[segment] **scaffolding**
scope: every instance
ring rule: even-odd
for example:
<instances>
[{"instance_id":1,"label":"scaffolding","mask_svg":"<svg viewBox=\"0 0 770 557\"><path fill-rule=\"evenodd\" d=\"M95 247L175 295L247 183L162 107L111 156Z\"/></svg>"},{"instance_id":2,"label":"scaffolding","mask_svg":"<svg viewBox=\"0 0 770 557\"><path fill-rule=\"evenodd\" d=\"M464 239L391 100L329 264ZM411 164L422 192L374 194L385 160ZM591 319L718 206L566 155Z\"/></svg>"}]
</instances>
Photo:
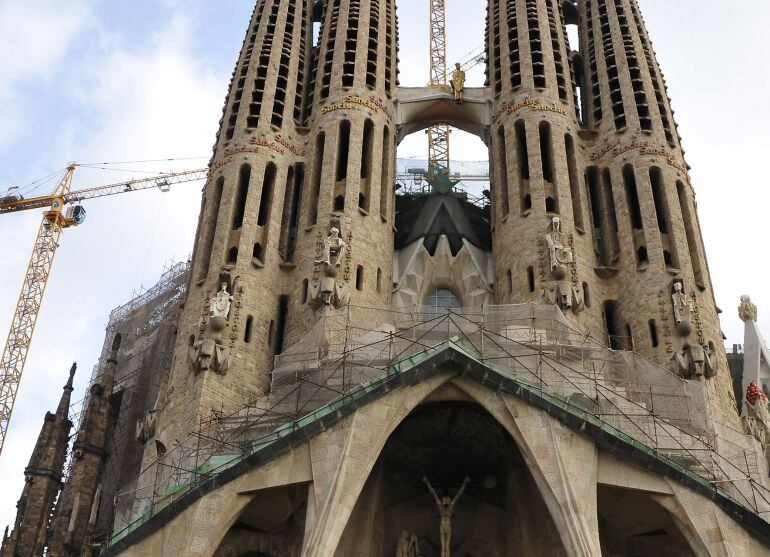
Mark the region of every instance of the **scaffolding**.
<instances>
[{"instance_id":1,"label":"scaffolding","mask_svg":"<svg viewBox=\"0 0 770 557\"><path fill-rule=\"evenodd\" d=\"M163 378L170 368L175 336L173 331L179 306L186 293L189 274L189 261L167 264L157 283L151 287L134 293L130 301L114 309L110 314L106 328L104 344L99 358L93 369L88 388L101 380L115 335L121 333L122 339L114 381L112 400L114 410L109 425L107 455L102 485L103 496L100 502L99 517L93 542L102 543L110 539L113 507L112 500L118 488L139 471L141 459L141 446L135 440L136 423L153 406ZM84 411L88 406L90 394L70 407L71 419L76 426L72 432L76 435L80 428ZM72 459L66 465L64 480L66 485L72 470Z\"/></svg>"},{"instance_id":2,"label":"scaffolding","mask_svg":"<svg viewBox=\"0 0 770 557\"><path fill-rule=\"evenodd\" d=\"M115 542L173 502L238 463L257 454L274 455L282 438L305 430L320 419L340 416L343 409L370 400L374 391L449 345L517 386L517 390L545 399L672 467L745 508L759 514L770 512L770 491L767 484L767 468L761 448L741 433L710 420L704 384L685 380L632 352L610 350L583 332L572 327L557 307L535 303L468 309L443 309L420 307L397 311L355 306L326 313L302 341L275 359L271 392L227 416L214 414L201 421L200 427L141 472L140 476L116 496Z\"/></svg>"}]
</instances>

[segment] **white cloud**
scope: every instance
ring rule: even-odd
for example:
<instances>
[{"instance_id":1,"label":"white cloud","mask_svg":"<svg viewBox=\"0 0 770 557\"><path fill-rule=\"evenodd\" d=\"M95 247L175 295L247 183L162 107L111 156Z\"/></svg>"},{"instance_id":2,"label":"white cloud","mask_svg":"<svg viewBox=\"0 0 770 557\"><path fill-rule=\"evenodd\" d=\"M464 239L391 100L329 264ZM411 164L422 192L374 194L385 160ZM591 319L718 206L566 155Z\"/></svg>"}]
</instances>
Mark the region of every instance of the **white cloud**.
<instances>
[{"instance_id":1,"label":"white cloud","mask_svg":"<svg viewBox=\"0 0 770 557\"><path fill-rule=\"evenodd\" d=\"M0 461L0 492L10 495L0 502L0 526L14 521L16 500L23 486L23 473L46 411L55 408L71 361L79 360L75 400L80 400L101 347L104 323L110 310L128 299L143 284L148 286L157 278L166 259L186 257L191 249L200 201L200 183L178 187L170 193L146 192L94 201L88 204L89 217L83 226L64 231L18 396L11 428ZM85 62L80 55L72 58L43 49L31 52L35 69L4 59L0 66L13 72L17 90L6 111L17 110L24 80L37 78L61 65L68 67L67 87L62 87L62 95L75 110L54 120L56 142L27 156L29 166L47 170L74 158L83 162L152 159L210 154L230 71L210 67L194 53L195 23L185 19L182 7L166 21L157 23L161 31L130 44L116 44L94 18L88 24L93 40ZM0 273L0 328L8 325L39 221L39 214L6 215L0 223L0 258L4 272ZM80 187L126 179L125 173L110 173L80 168L75 173L75 186ZM51 18L64 17L53 9L60 4L48 1L46 13L37 20L14 2L14 8L36 22L36 33L54 32L48 28ZM165 170L173 166L206 166L207 159L193 161L133 166L129 168ZM77 30L73 22L66 37L60 34L49 41L66 43ZM5 130L6 140L13 140L21 130ZM78 18L65 18L67 22L86 21Z\"/></svg>"},{"instance_id":2,"label":"white cloud","mask_svg":"<svg viewBox=\"0 0 770 557\"><path fill-rule=\"evenodd\" d=\"M0 4L0 120L3 124L0 128L0 147L7 143L20 128L24 120L24 114L19 112L19 99L23 96L20 86L32 80L36 82L51 82L74 39L87 27L90 17L90 11L84 1L76 0L40 0L34 3L21 0L7 0Z\"/></svg>"}]
</instances>

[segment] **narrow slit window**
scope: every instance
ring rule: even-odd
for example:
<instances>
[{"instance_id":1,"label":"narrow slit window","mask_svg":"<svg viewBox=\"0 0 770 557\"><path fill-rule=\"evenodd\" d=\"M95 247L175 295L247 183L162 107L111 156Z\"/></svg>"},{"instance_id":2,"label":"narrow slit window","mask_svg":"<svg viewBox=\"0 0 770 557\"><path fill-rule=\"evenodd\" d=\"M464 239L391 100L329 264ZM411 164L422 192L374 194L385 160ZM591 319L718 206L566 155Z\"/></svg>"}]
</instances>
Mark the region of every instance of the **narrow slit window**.
<instances>
[{"instance_id":1,"label":"narrow slit window","mask_svg":"<svg viewBox=\"0 0 770 557\"><path fill-rule=\"evenodd\" d=\"M382 292L382 269L378 268L377 271L376 283L377 291L378 293Z\"/></svg>"},{"instance_id":2,"label":"narrow slit window","mask_svg":"<svg viewBox=\"0 0 770 557\"><path fill-rule=\"evenodd\" d=\"M275 326L275 341L274 354L279 355L283 353L284 348L286 324L288 315L289 297L284 295L279 297L278 311Z\"/></svg>"},{"instance_id":3,"label":"narrow slit window","mask_svg":"<svg viewBox=\"0 0 770 557\"><path fill-rule=\"evenodd\" d=\"M257 222L258 226L265 226L268 222L272 201L272 197L274 189L277 171L277 166L273 163L269 163L265 170L260 201L260 205L259 209Z\"/></svg>"},{"instance_id":4,"label":"narrow slit window","mask_svg":"<svg viewBox=\"0 0 770 557\"><path fill-rule=\"evenodd\" d=\"M503 126L499 126L497 130L498 158L498 163L500 170L500 201L502 216L508 215L510 209L509 205L510 193L510 179L508 175L507 154L505 131Z\"/></svg>"},{"instance_id":5,"label":"narrow slit window","mask_svg":"<svg viewBox=\"0 0 770 557\"><path fill-rule=\"evenodd\" d=\"M238 178L238 183L235 201L235 211L233 215L233 219L232 230L238 230L242 228L245 214L251 174L251 165L245 164L240 167Z\"/></svg>"},{"instance_id":6,"label":"narrow slit window","mask_svg":"<svg viewBox=\"0 0 770 557\"><path fill-rule=\"evenodd\" d=\"M589 285L586 281L582 283L583 290L583 294L584 304L586 308L591 308L592 304L590 289Z\"/></svg>"},{"instance_id":7,"label":"narrow slit window","mask_svg":"<svg viewBox=\"0 0 770 557\"><path fill-rule=\"evenodd\" d=\"M301 299L301 304L306 304L308 300L308 297L309 283L308 279L304 279L302 284Z\"/></svg>"},{"instance_id":8,"label":"narrow slit window","mask_svg":"<svg viewBox=\"0 0 770 557\"><path fill-rule=\"evenodd\" d=\"M252 342L253 320L253 316L249 315L246 320L244 332L244 342L248 344Z\"/></svg>"},{"instance_id":9,"label":"narrow slit window","mask_svg":"<svg viewBox=\"0 0 770 557\"><path fill-rule=\"evenodd\" d=\"M388 126L383 128L382 154L381 158L382 162L380 188L380 216L383 221L387 221L388 217L388 209L390 194L390 166L391 162L390 155L390 134Z\"/></svg>"},{"instance_id":10,"label":"narrow slit window","mask_svg":"<svg viewBox=\"0 0 770 557\"><path fill-rule=\"evenodd\" d=\"M308 205L308 209L310 217L308 222L311 226L317 223L318 211L318 203L320 195L325 144L325 135L322 131L318 136L316 140L315 151L313 165L313 171L311 193L311 197Z\"/></svg>"},{"instance_id":11,"label":"narrow slit window","mask_svg":"<svg viewBox=\"0 0 770 557\"><path fill-rule=\"evenodd\" d=\"M220 177L215 184L210 195L210 203L207 203L208 209L208 226L205 231L202 241L202 250L200 260L200 267L198 275L199 280L204 279L208 274L212 253L221 201L222 194L224 186L224 178Z\"/></svg>"},{"instance_id":12,"label":"narrow slit window","mask_svg":"<svg viewBox=\"0 0 770 557\"><path fill-rule=\"evenodd\" d=\"M513 292L513 281L512 272L510 269L506 271L507 279L508 292L511 293Z\"/></svg>"},{"instance_id":13,"label":"narrow slit window","mask_svg":"<svg viewBox=\"0 0 770 557\"><path fill-rule=\"evenodd\" d=\"M356 274L355 285L357 290L362 291L364 287L364 270L363 266L359 265L356 270Z\"/></svg>"},{"instance_id":14,"label":"narrow slit window","mask_svg":"<svg viewBox=\"0 0 770 557\"><path fill-rule=\"evenodd\" d=\"M676 185L686 236L689 252L695 280L700 286L705 286L703 269L697 242L698 236L695 229L696 217L694 211L691 211L691 206L688 199L687 192L683 183L678 181Z\"/></svg>"},{"instance_id":15,"label":"narrow slit window","mask_svg":"<svg viewBox=\"0 0 770 557\"><path fill-rule=\"evenodd\" d=\"M584 232L584 228L583 205L581 199L581 193L579 181L579 176L574 141L571 135L567 134L564 136L565 142L565 149L567 158L571 200L572 200L573 216L576 230L580 233Z\"/></svg>"},{"instance_id":16,"label":"narrow slit window","mask_svg":"<svg viewBox=\"0 0 770 557\"><path fill-rule=\"evenodd\" d=\"M525 124L523 120L519 120L514 125L517 154L517 161L519 184L520 207L522 212L526 211L532 207L532 201L529 182L530 178L529 160L526 129Z\"/></svg>"},{"instance_id":17,"label":"narrow slit window","mask_svg":"<svg viewBox=\"0 0 770 557\"><path fill-rule=\"evenodd\" d=\"M337 159L335 179L338 182L346 180L347 176L350 144L350 121L344 120L340 122L337 149Z\"/></svg>"},{"instance_id":18,"label":"narrow slit window","mask_svg":"<svg viewBox=\"0 0 770 557\"><path fill-rule=\"evenodd\" d=\"M554 183L554 165L553 148L551 134L551 125L547 122L541 122L539 125L539 131L541 158L542 174L545 181L550 183Z\"/></svg>"},{"instance_id":19,"label":"narrow slit window","mask_svg":"<svg viewBox=\"0 0 770 557\"><path fill-rule=\"evenodd\" d=\"M643 221L639 199L637 185L633 168L630 164L623 167L623 178L631 223L634 229L639 230L643 230Z\"/></svg>"},{"instance_id":20,"label":"narrow slit window","mask_svg":"<svg viewBox=\"0 0 770 557\"><path fill-rule=\"evenodd\" d=\"M535 275L534 268L531 266L527 268L527 277L528 289L530 293L535 292L536 286L535 279Z\"/></svg>"},{"instance_id":21,"label":"narrow slit window","mask_svg":"<svg viewBox=\"0 0 770 557\"><path fill-rule=\"evenodd\" d=\"M362 146L360 176L359 207L369 212L370 204L373 159L374 133L374 125L372 121L367 119L364 125Z\"/></svg>"}]
</instances>

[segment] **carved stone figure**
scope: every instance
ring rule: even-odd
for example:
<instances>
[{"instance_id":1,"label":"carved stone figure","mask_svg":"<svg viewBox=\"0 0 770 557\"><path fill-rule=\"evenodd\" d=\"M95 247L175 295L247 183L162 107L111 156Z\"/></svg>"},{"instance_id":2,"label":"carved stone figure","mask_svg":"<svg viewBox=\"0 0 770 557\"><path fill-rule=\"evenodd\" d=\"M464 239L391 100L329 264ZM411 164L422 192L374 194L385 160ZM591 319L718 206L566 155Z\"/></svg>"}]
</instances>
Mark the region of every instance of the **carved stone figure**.
<instances>
[{"instance_id":1,"label":"carved stone figure","mask_svg":"<svg viewBox=\"0 0 770 557\"><path fill-rule=\"evenodd\" d=\"M450 557L451 545L451 519L455 505L459 499L464 493L471 479L466 477L460 489L457 493L454 498L444 497L440 498L426 476L421 479L425 484L432 495L437 505L440 517L441 557Z\"/></svg>"},{"instance_id":2,"label":"carved stone figure","mask_svg":"<svg viewBox=\"0 0 770 557\"><path fill-rule=\"evenodd\" d=\"M344 259L346 244L340 236L340 231L336 227L332 227L327 238L324 243L324 247L320 257L314 261L318 264L323 264L336 267L340 267Z\"/></svg>"},{"instance_id":3,"label":"carved stone figure","mask_svg":"<svg viewBox=\"0 0 770 557\"><path fill-rule=\"evenodd\" d=\"M568 235L561 231L561 223L559 217L554 217L551 222L548 233L546 235L546 239L549 250L550 266L551 275L558 280L564 279L567 275L567 271L569 267L574 261L573 251L569 241Z\"/></svg>"},{"instance_id":4,"label":"carved stone figure","mask_svg":"<svg viewBox=\"0 0 770 557\"><path fill-rule=\"evenodd\" d=\"M322 277L320 281L314 283L309 286L308 297L310 304L314 309L318 309L330 306L339 309L349 304L350 300L350 290L349 286L346 282L338 280L332 277Z\"/></svg>"},{"instance_id":5,"label":"carved stone figure","mask_svg":"<svg viewBox=\"0 0 770 557\"><path fill-rule=\"evenodd\" d=\"M136 421L136 438L139 443L144 444L155 435L157 427L157 410L152 408L145 417L146 418Z\"/></svg>"},{"instance_id":6,"label":"carved stone figure","mask_svg":"<svg viewBox=\"0 0 770 557\"><path fill-rule=\"evenodd\" d=\"M711 351L708 347L696 344L692 345L685 344L683 348L672 356L673 367L675 372L686 379L694 379L699 380L710 379L716 375L713 363L713 355Z\"/></svg>"},{"instance_id":7,"label":"carved stone figure","mask_svg":"<svg viewBox=\"0 0 770 557\"><path fill-rule=\"evenodd\" d=\"M223 375L228 371L231 360L231 350L219 341L209 338L203 338L195 343L190 349L190 356L194 371L198 373L204 372L210 369L216 373Z\"/></svg>"},{"instance_id":8,"label":"carved stone figure","mask_svg":"<svg viewBox=\"0 0 770 557\"><path fill-rule=\"evenodd\" d=\"M675 321L678 333L684 337L688 336L692 330L691 315L694 309L692 301L686 294L684 290L684 284L682 279L676 279L673 284L673 289L672 298Z\"/></svg>"},{"instance_id":9,"label":"carved stone figure","mask_svg":"<svg viewBox=\"0 0 770 557\"><path fill-rule=\"evenodd\" d=\"M233 298L227 290L227 283L221 283L221 290L211 299L209 307L210 309L210 317L228 319Z\"/></svg>"},{"instance_id":10,"label":"carved stone figure","mask_svg":"<svg viewBox=\"0 0 770 557\"><path fill-rule=\"evenodd\" d=\"M746 434L753 436L761 443L763 447L766 447L770 441L770 412L768 398L753 380L749 385L747 389L743 413L741 418Z\"/></svg>"},{"instance_id":11,"label":"carved stone figure","mask_svg":"<svg viewBox=\"0 0 770 557\"><path fill-rule=\"evenodd\" d=\"M741 302L738 310L739 316L743 322L753 321L757 321L758 313L757 306L752 302L750 296L744 295L740 298Z\"/></svg>"},{"instance_id":12,"label":"carved stone figure","mask_svg":"<svg viewBox=\"0 0 770 557\"><path fill-rule=\"evenodd\" d=\"M455 69L451 75L450 86L451 90L454 95L455 102L459 104L464 102L464 91L466 76L465 72L461 68L460 64L456 62Z\"/></svg>"},{"instance_id":13,"label":"carved stone figure","mask_svg":"<svg viewBox=\"0 0 770 557\"><path fill-rule=\"evenodd\" d=\"M399 539L396 552L396 557L420 557L417 537L407 531L403 531Z\"/></svg>"},{"instance_id":14,"label":"carved stone figure","mask_svg":"<svg viewBox=\"0 0 770 557\"><path fill-rule=\"evenodd\" d=\"M582 311L585 307L583 293L581 288L565 281L561 281L555 285L545 288L543 294L544 298L547 303L557 305L564 311L570 309L576 314Z\"/></svg>"}]
</instances>

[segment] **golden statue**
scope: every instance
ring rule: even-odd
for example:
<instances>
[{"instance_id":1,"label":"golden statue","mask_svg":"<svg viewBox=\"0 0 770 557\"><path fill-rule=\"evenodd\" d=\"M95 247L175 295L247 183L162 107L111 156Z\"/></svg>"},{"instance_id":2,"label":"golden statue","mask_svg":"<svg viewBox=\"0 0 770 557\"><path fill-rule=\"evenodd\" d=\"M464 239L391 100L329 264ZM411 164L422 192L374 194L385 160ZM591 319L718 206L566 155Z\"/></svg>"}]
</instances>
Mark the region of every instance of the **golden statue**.
<instances>
[{"instance_id":1,"label":"golden statue","mask_svg":"<svg viewBox=\"0 0 770 557\"><path fill-rule=\"evenodd\" d=\"M456 63L454 72L453 72L451 77L450 86L455 98L455 102L459 104L464 101L464 88L466 76L459 63Z\"/></svg>"}]
</instances>

